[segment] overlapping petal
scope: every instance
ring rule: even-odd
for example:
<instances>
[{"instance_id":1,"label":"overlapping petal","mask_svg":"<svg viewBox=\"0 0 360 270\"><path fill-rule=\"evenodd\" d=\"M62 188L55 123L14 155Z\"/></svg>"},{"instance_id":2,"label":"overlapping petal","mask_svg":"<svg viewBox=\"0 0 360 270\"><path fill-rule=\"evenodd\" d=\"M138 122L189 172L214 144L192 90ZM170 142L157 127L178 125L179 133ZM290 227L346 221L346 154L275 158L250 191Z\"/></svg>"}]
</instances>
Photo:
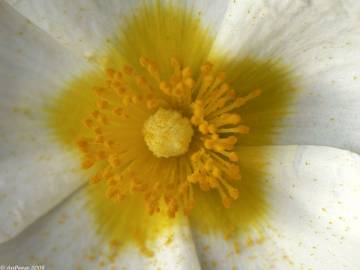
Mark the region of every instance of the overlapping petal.
<instances>
[{"instance_id":1,"label":"overlapping petal","mask_svg":"<svg viewBox=\"0 0 360 270\"><path fill-rule=\"evenodd\" d=\"M131 269L155 269L159 267L167 267L171 269L201 269L216 269L220 266L225 269L273 269L309 269L356 269L360 263L357 257L360 235L357 229L360 224L359 201L360 185L358 181L360 174L360 159L358 155L349 152L326 147L306 146L281 146L277 147L249 147L241 150L244 156L259 151L269 153L268 168L268 196L273 208L268 220L263 223L264 235L250 234L238 239L225 241L221 235L204 236L195 231L197 236L193 238L186 226L171 229L151 245L155 252L153 257L145 256L130 246L117 257L112 256L114 247L110 245L102 245L101 238L94 229L92 221L86 209L86 201L83 190L74 196L50 214L40 220L16 238L0 247L1 261L7 263L18 263L27 264L39 262L55 269L60 267L95 269L100 266L105 267L127 267ZM260 161L249 157L247 166L258 166ZM233 249L236 241L238 247Z\"/></svg>"},{"instance_id":2,"label":"overlapping petal","mask_svg":"<svg viewBox=\"0 0 360 270\"><path fill-rule=\"evenodd\" d=\"M224 52L232 57L240 58L251 55L261 58L280 59L291 67L298 77L297 86L301 91L292 108L292 114L284 120L284 126L278 130L277 144L311 144L326 145L359 151L359 145L356 139L360 132L360 121L355 111L359 105L358 88L360 84L360 73L358 47L360 42L359 25L360 21L356 14L360 7L356 1L340 0L308 2L300 1L271 1L257 0L255 1L198 1L194 4L189 2L186 5L200 11L205 25L210 26L216 37L213 53ZM128 14L134 12L139 4L137 1L109 1L105 3L96 1L77 1L69 7L69 3L65 1L50 2L46 1L7 1L17 10L66 46L88 57L95 57L98 50L112 37Z\"/></svg>"},{"instance_id":3,"label":"overlapping petal","mask_svg":"<svg viewBox=\"0 0 360 270\"><path fill-rule=\"evenodd\" d=\"M82 55L91 59L96 58L109 40L113 39L119 28L126 22L126 18L136 13L136 9L144 3L143 1L119 1L115 0L105 1L94 0L88 1L78 0L70 2L65 0L57 1L24 1L10 0L6 1L22 14L62 44ZM216 33L220 27L227 9L228 1L215 0L217 1L202 0L200 1L175 1L174 3L182 5L191 10L194 10L194 14L198 14L204 23L212 33ZM148 1L147 3L155 3L158 1Z\"/></svg>"},{"instance_id":4,"label":"overlapping petal","mask_svg":"<svg viewBox=\"0 0 360 270\"><path fill-rule=\"evenodd\" d=\"M170 228L154 243L148 244L152 254L143 254L134 246L121 247L122 242L108 244L102 241L102 236L98 234L87 208L86 190L82 189L52 212L35 223L14 239L0 246L0 260L2 264L11 265L23 265L40 264L50 269L152 269L197 270L201 269L197 256L189 227L184 219L181 225Z\"/></svg>"},{"instance_id":5,"label":"overlapping petal","mask_svg":"<svg viewBox=\"0 0 360 270\"><path fill-rule=\"evenodd\" d=\"M359 269L360 263L357 252L360 247L360 233L358 229L360 224L360 158L357 154L332 148L313 146L274 146L270 147L249 147L241 150L244 162L248 159L246 166L258 167L262 161L253 159L255 153L259 151L269 154L268 159L267 196L271 208L268 220L262 227L263 234L251 232L235 241L225 242L222 236L198 237L197 248L204 269L217 269L215 264L227 270L234 266L241 269Z\"/></svg>"},{"instance_id":6,"label":"overlapping petal","mask_svg":"<svg viewBox=\"0 0 360 270\"><path fill-rule=\"evenodd\" d=\"M214 55L222 53L232 58L253 56L260 59L279 60L288 66L290 70L296 77L296 87L299 91L290 108L290 114L284 119L283 124L277 131L276 144L308 144L325 145L342 148L358 152L360 148L359 140L360 130L360 119L358 115L358 109L360 105L360 55L358 51L360 44L360 21L356 13L359 9L359 3L347 1L269 1L257 0L255 1L235 1L230 3L223 25L218 34L213 50ZM257 112L260 118L268 116L271 112Z\"/></svg>"},{"instance_id":7,"label":"overlapping petal","mask_svg":"<svg viewBox=\"0 0 360 270\"><path fill-rule=\"evenodd\" d=\"M1 221L0 230L0 243L15 235L58 203L83 183L85 178L79 167L79 162L74 154L66 151L57 142L55 137L46 126L46 108L68 78L77 74L87 65L75 57L67 50L60 46L46 34L38 29L6 4L0 3L0 91L1 95L0 108L0 214Z\"/></svg>"}]
</instances>

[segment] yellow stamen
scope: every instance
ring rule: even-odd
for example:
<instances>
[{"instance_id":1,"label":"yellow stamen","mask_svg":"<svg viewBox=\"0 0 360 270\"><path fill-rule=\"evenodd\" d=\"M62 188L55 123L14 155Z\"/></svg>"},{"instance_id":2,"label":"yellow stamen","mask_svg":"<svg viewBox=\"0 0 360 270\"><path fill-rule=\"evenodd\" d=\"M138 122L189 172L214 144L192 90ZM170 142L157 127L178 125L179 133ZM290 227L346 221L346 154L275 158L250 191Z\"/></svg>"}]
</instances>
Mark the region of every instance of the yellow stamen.
<instances>
[{"instance_id":1,"label":"yellow stamen","mask_svg":"<svg viewBox=\"0 0 360 270\"><path fill-rule=\"evenodd\" d=\"M160 211L161 200L165 202L169 216L174 217L179 210L183 210L187 215L196 202L194 190L196 188L206 192L212 190L218 193L224 207L229 208L233 200L239 199L239 192L235 183L241 179L238 156L235 152L238 136L249 133L249 127L243 124L240 115L236 110L261 94L261 90L255 90L240 98L224 81L227 75L223 72L215 73L212 64L208 62L202 65L200 70L194 72L190 67L183 66L177 58L170 58L170 64L174 72L167 78L161 77L161 72L154 62L142 56L138 59L142 69L138 70L126 64L121 71L111 68L104 69L104 76L107 82L103 85L93 87L93 92L97 98L96 107L83 124L93 132L92 137L78 140L77 145L85 157L81 167L85 169L98 165L100 169L89 181L94 184L107 179L106 197L119 202L131 192L142 193L150 214Z\"/></svg>"}]
</instances>

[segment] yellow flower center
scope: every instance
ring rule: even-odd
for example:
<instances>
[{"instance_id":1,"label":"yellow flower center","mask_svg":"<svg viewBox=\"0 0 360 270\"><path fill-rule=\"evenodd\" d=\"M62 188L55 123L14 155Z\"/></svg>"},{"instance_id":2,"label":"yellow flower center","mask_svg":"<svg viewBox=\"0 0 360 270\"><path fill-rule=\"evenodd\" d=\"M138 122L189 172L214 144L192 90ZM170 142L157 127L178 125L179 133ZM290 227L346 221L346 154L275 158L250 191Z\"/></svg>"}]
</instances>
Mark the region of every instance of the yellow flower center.
<instances>
[{"instance_id":1,"label":"yellow flower center","mask_svg":"<svg viewBox=\"0 0 360 270\"><path fill-rule=\"evenodd\" d=\"M181 215L171 218L178 210L191 210L189 217L192 228L197 232L223 234L227 240L240 233L249 246L261 239L264 226L271 206L267 202L266 191L268 158L269 152L262 147L246 147L273 144L284 117L289 114L299 90L294 87L294 79L291 68L277 59L247 56L231 58L215 44L210 25L203 25L203 14L182 1L153 1L143 3L121 19L121 23L114 36L107 39L104 47L94 53L89 59L95 64L94 68L64 82L60 94L43 105L48 114L47 123L53 137L68 151L72 151L77 139L84 158L83 167L92 167L91 173L95 174L91 179L92 184L86 187L86 202L84 210L91 214L93 228L110 246L109 260L113 261L118 253L129 244L136 244L144 254L151 254L148 245L180 221ZM175 111L191 121L193 132L187 151L181 155L165 158L157 158L146 143L143 134L145 122L161 108L170 111ZM259 93L258 88L262 89L261 97L241 108L220 112L238 98L240 102L251 98ZM235 137L237 142L232 146L230 137ZM214 67L209 63L204 63L208 58L214 62ZM164 211L149 216L158 210L157 205ZM138 62L141 54L154 61L143 58ZM243 132L233 134L230 129ZM245 124L251 126L251 132L246 134L249 128ZM168 63L173 55L179 60L174 59ZM222 204L231 208L225 210ZM191 94L185 94L191 88ZM221 106L228 99L222 108L215 106Z\"/></svg>"},{"instance_id":2,"label":"yellow flower center","mask_svg":"<svg viewBox=\"0 0 360 270\"><path fill-rule=\"evenodd\" d=\"M177 111L167 110L160 108L156 113L149 117L149 119L145 122L143 132L145 141L150 151L157 157L163 157L165 158L178 156L187 152L193 134L193 130L190 121L184 117Z\"/></svg>"},{"instance_id":3,"label":"yellow flower center","mask_svg":"<svg viewBox=\"0 0 360 270\"><path fill-rule=\"evenodd\" d=\"M214 71L212 63L204 63L199 70L193 71L188 67L183 67L177 59L171 58L172 74L161 74L156 64L145 57L139 57L139 64L143 67L137 70L125 64L123 70L105 69L106 85L94 86L94 92L97 97L97 106L85 121L85 126L92 130L92 136L78 140L79 146L84 155L83 169L96 165L99 171L92 177L91 182L107 181L107 197L118 202L131 193L141 193L150 212L159 212L161 203L165 202L169 216L173 217L180 208L187 213L193 208L196 201L194 189L198 188L203 191L217 190L225 208L230 207L232 200L238 199L239 191L233 184L241 178L237 155L234 150L238 136L249 133L249 127L243 124L237 109L261 94L261 90L255 90L240 98L225 81L225 73Z\"/></svg>"}]
</instances>

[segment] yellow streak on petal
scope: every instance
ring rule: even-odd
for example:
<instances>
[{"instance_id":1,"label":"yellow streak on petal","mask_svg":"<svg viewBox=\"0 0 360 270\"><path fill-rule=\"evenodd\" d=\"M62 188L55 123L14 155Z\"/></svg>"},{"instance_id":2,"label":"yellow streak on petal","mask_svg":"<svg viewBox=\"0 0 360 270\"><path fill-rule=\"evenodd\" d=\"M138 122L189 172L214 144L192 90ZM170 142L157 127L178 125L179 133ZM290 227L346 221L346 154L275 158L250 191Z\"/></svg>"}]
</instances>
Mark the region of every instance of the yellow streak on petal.
<instances>
[{"instance_id":1,"label":"yellow streak on petal","mask_svg":"<svg viewBox=\"0 0 360 270\"><path fill-rule=\"evenodd\" d=\"M80 76L71 80L71 81L66 84L60 95L47 105L48 117L48 125L54 132L54 137L68 148L74 148L75 143L80 136L87 135L90 133L88 128L85 127L84 118L92 111L95 106L96 99L94 94L91 92L94 85L100 84L103 79L99 72L91 72Z\"/></svg>"},{"instance_id":2,"label":"yellow streak on petal","mask_svg":"<svg viewBox=\"0 0 360 270\"><path fill-rule=\"evenodd\" d=\"M177 4L161 4L161 0L152 5L146 5L135 11L133 15L127 18L125 26L121 28L118 34L119 38L108 43L107 53L98 58L98 62L105 67L110 67L121 68L125 63L133 67L138 70L142 68L139 62L139 57L144 56L152 60L159 69L160 76L167 77L171 75L173 71L168 65L169 59L173 58L180 59L182 65L197 70L209 54L213 40L210 36L207 30L201 27L201 17L194 15L192 11L187 10Z\"/></svg>"}]
</instances>

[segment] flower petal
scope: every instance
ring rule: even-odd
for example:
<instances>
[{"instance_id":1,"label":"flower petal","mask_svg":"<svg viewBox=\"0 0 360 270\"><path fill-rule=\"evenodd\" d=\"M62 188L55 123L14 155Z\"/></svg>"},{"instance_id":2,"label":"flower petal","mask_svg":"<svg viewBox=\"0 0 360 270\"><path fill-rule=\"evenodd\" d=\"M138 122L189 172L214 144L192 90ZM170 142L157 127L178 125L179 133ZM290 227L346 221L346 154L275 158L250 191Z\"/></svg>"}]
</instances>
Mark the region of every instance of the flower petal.
<instances>
[{"instance_id":1,"label":"flower petal","mask_svg":"<svg viewBox=\"0 0 360 270\"><path fill-rule=\"evenodd\" d=\"M295 84L298 89L294 104L288 109L291 113L285 118L282 126L276 131L279 135L276 140L276 144L298 144L325 145L348 149L356 152L360 152L360 119L357 114L360 103L360 55L358 51L360 44L360 21L358 16L360 7L360 2L335 0L327 1L234 1L230 5L222 28L219 32L213 52L216 56L220 52L232 57L242 58L251 56L262 59L279 60L289 66L296 79ZM269 112L264 112L264 117L269 116Z\"/></svg>"},{"instance_id":2,"label":"flower petal","mask_svg":"<svg viewBox=\"0 0 360 270\"><path fill-rule=\"evenodd\" d=\"M81 61L73 56L66 50L26 20L5 3L0 3L0 93L1 97L0 102L0 203L0 243L14 236L76 189L84 181L77 171L79 165L73 153L68 153L57 145L54 136L46 127L46 106L62 87L63 82L72 74L77 74L84 65Z\"/></svg>"},{"instance_id":3,"label":"flower petal","mask_svg":"<svg viewBox=\"0 0 360 270\"><path fill-rule=\"evenodd\" d=\"M36 222L21 234L12 240L0 246L0 260L2 264L11 265L22 265L41 264L50 269L155 269L182 269L201 270L191 235L185 219L181 226L171 228L162 238L158 239L151 248L154 252L154 256L146 256L138 251L134 246L128 246L118 254L121 243L104 244L101 237L94 228L91 217L87 209L86 189L82 189L46 216Z\"/></svg>"},{"instance_id":4,"label":"flower petal","mask_svg":"<svg viewBox=\"0 0 360 270\"><path fill-rule=\"evenodd\" d=\"M328 147L306 146L275 146L273 147L248 147L241 150L245 166L258 167L263 160L256 160L251 157L261 156L255 153L268 153L268 183L267 190L270 212L267 222L264 222L259 232L253 231L230 244L221 238L215 236L209 237L201 236L197 244L200 259L205 269L217 269L214 264L221 265L225 270L235 266L239 267L233 269L359 269L360 263L358 252L360 245L360 156L353 153Z\"/></svg>"},{"instance_id":5,"label":"flower petal","mask_svg":"<svg viewBox=\"0 0 360 270\"><path fill-rule=\"evenodd\" d=\"M135 13L137 8L145 3L142 1L123 1L111 0L107 1L93 0L89 1L75 0L70 3L65 0L56 1L36 0L25 1L11 0L7 0L15 9L53 37L55 39L67 47L87 57L91 58L95 57L108 41L115 37L119 28L124 22L126 17ZM195 1L179 1L178 3L196 11L194 13L204 19L206 25L210 25L215 34L222 21L227 8L228 1L217 0L215 1L203 0L194 2Z\"/></svg>"}]
</instances>

